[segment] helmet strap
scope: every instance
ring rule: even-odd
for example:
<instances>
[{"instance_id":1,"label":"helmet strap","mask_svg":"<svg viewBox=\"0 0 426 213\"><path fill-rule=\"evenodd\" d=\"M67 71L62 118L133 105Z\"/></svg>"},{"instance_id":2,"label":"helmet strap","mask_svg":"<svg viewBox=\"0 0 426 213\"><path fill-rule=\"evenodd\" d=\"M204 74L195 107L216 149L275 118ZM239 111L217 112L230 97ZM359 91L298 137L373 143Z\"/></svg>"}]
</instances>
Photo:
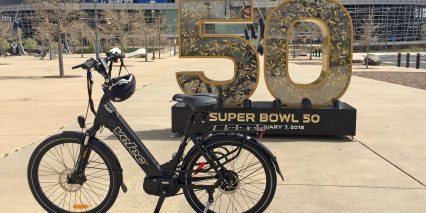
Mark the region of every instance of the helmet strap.
<instances>
[{"instance_id":1,"label":"helmet strap","mask_svg":"<svg viewBox=\"0 0 426 213\"><path fill-rule=\"evenodd\" d=\"M120 66L119 73L118 77L120 77L123 66L124 68L129 75L129 70L128 72L127 68L124 63L124 59L122 58L120 58L120 64L121 62Z\"/></svg>"},{"instance_id":2,"label":"helmet strap","mask_svg":"<svg viewBox=\"0 0 426 213\"><path fill-rule=\"evenodd\" d=\"M95 116L96 114L96 110L95 112L94 103L92 97L92 91L93 85L92 74L89 69L88 71L87 69L87 84L88 96L89 98L88 103L92 112L93 112Z\"/></svg>"}]
</instances>

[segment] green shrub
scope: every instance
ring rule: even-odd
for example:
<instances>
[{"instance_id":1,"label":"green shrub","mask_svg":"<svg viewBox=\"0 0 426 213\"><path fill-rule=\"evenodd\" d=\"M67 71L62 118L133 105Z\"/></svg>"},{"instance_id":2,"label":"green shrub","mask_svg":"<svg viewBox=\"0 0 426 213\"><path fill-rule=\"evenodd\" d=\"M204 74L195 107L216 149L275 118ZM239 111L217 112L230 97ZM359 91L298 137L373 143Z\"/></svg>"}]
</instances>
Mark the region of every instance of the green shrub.
<instances>
[{"instance_id":1,"label":"green shrub","mask_svg":"<svg viewBox=\"0 0 426 213\"><path fill-rule=\"evenodd\" d=\"M83 48L83 53L86 54L91 54L95 53L94 49L94 45L92 44L91 44L90 45ZM81 48L77 48L79 49L76 49L75 53L77 54L81 54Z\"/></svg>"},{"instance_id":2,"label":"green shrub","mask_svg":"<svg viewBox=\"0 0 426 213\"><path fill-rule=\"evenodd\" d=\"M4 48L2 49L7 49L11 48L10 44L7 39L1 39L0 42L0 47Z\"/></svg>"},{"instance_id":3,"label":"green shrub","mask_svg":"<svg viewBox=\"0 0 426 213\"><path fill-rule=\"evenodd\" d=\"M24 40L24 48L31 51L35 50L37 47L37 43L34 39L30 38L26 38L28 39Z\"/></svg>"}]
</instances>

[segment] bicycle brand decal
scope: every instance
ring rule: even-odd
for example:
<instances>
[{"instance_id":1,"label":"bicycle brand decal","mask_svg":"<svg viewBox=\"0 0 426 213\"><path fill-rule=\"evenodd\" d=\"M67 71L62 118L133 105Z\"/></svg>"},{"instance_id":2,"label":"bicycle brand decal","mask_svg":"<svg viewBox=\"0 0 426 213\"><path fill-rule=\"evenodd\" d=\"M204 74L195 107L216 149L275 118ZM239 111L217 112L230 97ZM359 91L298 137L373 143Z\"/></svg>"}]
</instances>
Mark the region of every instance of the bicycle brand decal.
<instances>
[{"instance_id":1,"label":"bicycle brand decal","mask_svg":"<svg viewBox=\"0 0 426 213\"><path fill-rule=\"evenodd\" d=\"M106 110L107 111L110 113L114 112L113 111L110 107L107 107L109 106L105 104L104 107Z\"/></svg>"},{"instance_id":2,"label":"bicycle brand decal","mask_svg":"<svg viewBox=\"0 0 426 213\"><path fill-rule=\"evenodd\" d=\"M148 164L145 158L142 156L137 148L137 145L129 139L129 137L124 133L120 127L118 127L113 130L114 133L119 139L126 148L133 156L138 163L143 165L144 164L148 165Z\"/></svg>"}]
</instances>

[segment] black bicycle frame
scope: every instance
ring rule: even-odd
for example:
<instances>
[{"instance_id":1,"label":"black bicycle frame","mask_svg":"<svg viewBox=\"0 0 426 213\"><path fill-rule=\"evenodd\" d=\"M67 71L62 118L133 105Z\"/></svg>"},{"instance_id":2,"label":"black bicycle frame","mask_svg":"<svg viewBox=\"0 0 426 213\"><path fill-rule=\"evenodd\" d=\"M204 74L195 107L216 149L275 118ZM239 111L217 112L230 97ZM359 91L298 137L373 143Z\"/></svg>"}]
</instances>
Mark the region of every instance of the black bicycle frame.
<instances>
[{"instance_id":1,"label":"black bicycle frame","mask_svg":"<svg viewBox=\"0 0 426 213\"><path fill-rule=\"evenodd\" d=\"M86 137L94 137L99 129L103 126L107 127L118 139L123 145L131 155L144 172L149 176L163 176L163 173L158 162L132 129L131 128L109 100L109 97L106 93L101 99L95 119L93 126L87 130Z\"/></svg>"},{"instance_id":2,"label":"black bicycle frame","mask_svg":"<svg viewBox=\"0 0 426 213\"><path fill-rule=\"evenodd\" d=\"M118 139L145 173L150 177L171 177L176 172L183 172L181 171L175 171L184 153L185 149L188 143L189 139L191 139L198 150L221 178L222 175L219 173L219 169L224 169L222 164L216 159L213 156L202 144L202 140L192 129L195 123L195 117L199 114L205 117L205 115L201 112L193 112L188 121L184 136L177 152L170 161L162 165L161 166L155 158L128 124L116 109L111 102L108 88L111 81L106 72L107 65L105 61L101 60L103 66L97 67L102 71L98 71L105 77L104 94L101 99L98 107L93 126L86 131L82 142L83 146L81 148L76 168L71 178L73 182L81 183L84 179L83 176L85 168L91 152L87 147L91 137L95 137L97 132L104 126L108 128Z\"/></svg>"},{"instance_id":3,"label":"black bicycle frame","mask_svg":"<svg viewBox=\"0 0 426 213\"><path fill-rule=\"evenodd\" d=\"M105 93L100 102L93 126L85 132L86 137L83 143L87 143L88 137L95 137L96 133L103 126L107 127L119 140L146 174L151 177L159 177L170 176L177 170L175 170L181 158L188 143L188 137L193 141L195 145L210 164L213 165L213 169L219 171L217 170L223 166L215 160L201 144L199 139L193 130L191 130L195 120L196 113L193 113L188 121L185 133L178 150L172 160L165 164L161 165L159 163L124 119L109 100L109 95ZM87 156L91 153L84 154L82 151L83 156Z\"/></svg>"}]
</instances>

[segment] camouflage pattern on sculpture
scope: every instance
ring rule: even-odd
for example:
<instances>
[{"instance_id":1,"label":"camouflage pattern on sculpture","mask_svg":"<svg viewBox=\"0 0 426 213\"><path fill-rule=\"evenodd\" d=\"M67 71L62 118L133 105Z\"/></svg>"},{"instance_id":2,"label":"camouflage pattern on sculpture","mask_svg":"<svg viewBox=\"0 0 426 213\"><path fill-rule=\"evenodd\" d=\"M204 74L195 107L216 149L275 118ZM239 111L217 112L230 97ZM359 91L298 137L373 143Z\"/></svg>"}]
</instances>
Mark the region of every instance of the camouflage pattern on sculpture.
<instances>
[{"instance_id":1,"label":"camouflage pattern on sculpture","mask_svg":"<svg viewBox=\"0 0 426 213\"><path fill-rule=\"evenodd\" d=\"M259 73L258 58L255 47L243 38L236 36L213 34L215 35L204 35L204 28L205 22L211 23L224 22L222 23L249 22L253 20L243 19L243 11L239 12L231 11L224 17L223 11L224 11L225 0L180 0L179 4L179 8L180 58L225 58L233 60L235 68L233 79L226 81L215 81L207 78L203 72L180 72L176 73L177 80L180 87L185 94L206 93L211 93L218 94L225 106L234 106L239 105L253 94L257 86ZM243 6L244 0L227 0L230 4ZM253 11L251 7L251 15Z\"/></svg>"},{"instance_id":2,"label":"camouflage pattern on sculpture","mask_svg":"<svg viewBox=\"0 0 426 213\"><path fill-rule=\"evenodd\" d=\"M340 98L345 92L350 82L352 71L352 61L353 31L351 17L345 8L339 2L332 0L290 0L282 3L275 8L270 15L266 24L265 47L265 77L268 88L270 92L276 99L280 99L283 105L292 106L299 106L304 98L309 98L314 106L324 106ZM315 81L309 84L298 84L292 81L289 75L288 65L289 43L291 30L296 22L307 21L316 23L322 30L323 36L323 65L320 77Z\"/></svg>"}]
</instances>

